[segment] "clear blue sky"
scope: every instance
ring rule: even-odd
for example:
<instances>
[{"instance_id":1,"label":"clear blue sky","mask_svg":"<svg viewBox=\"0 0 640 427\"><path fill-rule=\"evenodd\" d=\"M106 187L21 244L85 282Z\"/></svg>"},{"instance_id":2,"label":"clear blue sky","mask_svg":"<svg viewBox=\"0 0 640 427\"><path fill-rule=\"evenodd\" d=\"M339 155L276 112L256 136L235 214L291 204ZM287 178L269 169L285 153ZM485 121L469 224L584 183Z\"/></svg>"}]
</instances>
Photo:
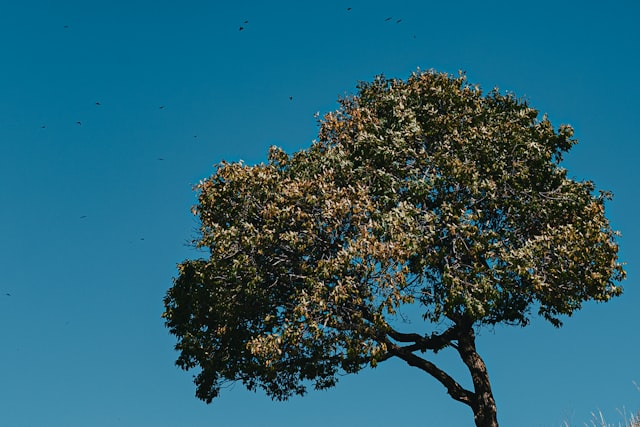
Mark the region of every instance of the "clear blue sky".
<instances>
[{"instance_id":1,"label":"clear blue sky","mask_svg":"<svg viewBox=\"0 0 640 427\"><path fill-rule=\"evenodd\" d=\"M581 426L599 409L612 423L620 421L616 409L639 410L640 394L631 381L640 382L640 316L638 206L640 177L638 123L640 91L640 5L633 1L362 1L155 1L24 1L2 1L0 28L0 425L9 427L214 426L471 426L472 411L450 399L441 385L420 371L392 361L341 380L336 388L281 403L235 385L209 406L195 399L191 375L175 367L174 339L164 328L162 299L181 260L200 255L186 245L198 224L188 210L196 202L191 186L212 173L215 162L243 160L251 164L265 160L267 147L276 144L291 152L308 146L318 130L313 115L335 109L337 96L352 92L358 80L370 80L377 74L405 78L418 67L454 73L465 69L469 80L487 89L497 86L525 97L556 124L572 123L580 142L564 162L572 177L593 179L599 188L612 190L616 198L606 206L615 229L621 230L621 259L629 264L624 296L605 304L589 304L557 330L539 320L525 329L507 327L481 331L478 346L489 368L502 426ZM469 384L454 356L437 360Z\"/></svg>"}]
</instances>

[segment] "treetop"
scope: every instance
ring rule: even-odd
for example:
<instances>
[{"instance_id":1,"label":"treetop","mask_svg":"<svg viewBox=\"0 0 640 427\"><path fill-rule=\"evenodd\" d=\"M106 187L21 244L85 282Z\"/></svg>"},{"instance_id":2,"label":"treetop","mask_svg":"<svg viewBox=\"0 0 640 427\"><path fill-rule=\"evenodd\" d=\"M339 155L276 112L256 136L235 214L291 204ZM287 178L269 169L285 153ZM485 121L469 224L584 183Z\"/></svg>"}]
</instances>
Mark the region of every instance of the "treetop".
<instances>
[{"instance_id":1,"label":"treetop","mask_svg":"<svg viewBox=\"0 0 640 427\"><path fill-rule=\"evenodd\" d=\"M596 194L593 182L570 179L561 164L562 156L577 142L569 125L554 126L523 100L495 89L487 93L468 83L464 74L454 76L433 71L415 72L406 81L382 76L357 86L357 94L339 99L339 109L321 118L318 139L308 148L290 155L273 146L265 164L222 163L196 187L200 196L194 211L201 221L201 236L196 245L209 251L207 259L188 260L179 265L179 275L165 299L167 327L178 337L179 365L186 369L200 365L203 371L196 378L199 398L211 401L225 381L242 381L250 390L259 385L277 399L304 392L306 381L312 381L317 389L334 385L338 371L353 372L391 357L394 345L412 338L416 349L436 351L451 344L461 329L501 323L527 325L533 311L557 326L588 300L605 301L619 294L625 273L617 258L616 235L604 214L608 192ZM405 304L418 305L425 323L449 325L443 333L416 325L418 332L409 334L394 329L392 319Z\"/></svg>"}]
</instances>

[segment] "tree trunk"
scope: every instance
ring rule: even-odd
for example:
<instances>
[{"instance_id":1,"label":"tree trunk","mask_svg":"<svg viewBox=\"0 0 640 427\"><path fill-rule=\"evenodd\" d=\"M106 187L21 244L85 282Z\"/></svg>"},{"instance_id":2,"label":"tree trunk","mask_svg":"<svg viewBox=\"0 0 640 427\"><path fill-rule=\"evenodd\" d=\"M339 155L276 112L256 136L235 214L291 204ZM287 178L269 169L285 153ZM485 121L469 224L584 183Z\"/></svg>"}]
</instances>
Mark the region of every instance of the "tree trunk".
<instances>
[{"instance_id":1,"label":"tree trunk","mask_svg":"<svg viewBox=\"0 0 640 427\"><path fill-rule=\"evenodd\" d=\"M471 401L471 407L474 413L474 418L476 427L498 427L497 416L497 410L490 383L486 367L482 359L476 350L475 343L475 335L472 327L470 327L467 332L462 332L459 337L457 349L463 361L468 368L471 375L474 387L474 392Z\"/></svg>"}]
</instances>

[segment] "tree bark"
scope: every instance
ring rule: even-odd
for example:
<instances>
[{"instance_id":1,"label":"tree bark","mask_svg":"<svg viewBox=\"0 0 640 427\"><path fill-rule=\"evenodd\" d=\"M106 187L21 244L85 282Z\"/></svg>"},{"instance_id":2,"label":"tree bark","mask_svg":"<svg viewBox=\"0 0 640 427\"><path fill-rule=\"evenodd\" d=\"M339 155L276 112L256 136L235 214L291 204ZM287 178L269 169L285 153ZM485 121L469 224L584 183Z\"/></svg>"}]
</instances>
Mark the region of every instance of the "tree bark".
<instances>
[{"instance_id":1,"label":"tree bark","mask_svg":"<svg viewBox=\"0 0 640 427\"><path fill-rule=\"evenodd\" d=\"M497 416L497 409L493 395L485 363L477 352L475 344L475 336L472 326L465 332L461 332L458 338L458 342L457 349L463 361L469 370L471 375L474 387L474 392L471 397L470 405L474 414L474 419L476 427L498 427Z\"/></svg>"}]
</instances>

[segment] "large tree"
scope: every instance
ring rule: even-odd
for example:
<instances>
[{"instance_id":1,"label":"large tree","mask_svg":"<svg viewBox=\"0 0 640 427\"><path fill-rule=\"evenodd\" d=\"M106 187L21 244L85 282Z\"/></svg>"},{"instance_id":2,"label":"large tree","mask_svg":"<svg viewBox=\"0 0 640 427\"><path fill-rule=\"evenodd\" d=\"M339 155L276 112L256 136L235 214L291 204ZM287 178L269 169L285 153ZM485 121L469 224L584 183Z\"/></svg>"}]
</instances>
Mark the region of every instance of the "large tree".
<instances>
[{"instance_id":1,"label":"large tree","mask_svg":"<svg viewBox=\"0 0 640 427\"><path fill-rule=\"evenodd\" d=\"M177 337L178 365L184 369L200 368L195 378L197 397L211 403L226 383L239 381L249 389L262 388L276 400L304 393L309 385L321 390L335 385L339 374L352 373L394 357L431 375L444 386L451 397L473 409L476 427L497 426L496 408L486 367L476 349L475 334L478 328L502 323L525 326L536 313L557 326L588 300L606 301L622 292L617 284L626 274L617 259L616 235L604 214L608 192L596 192L593 182L571 179L560 165L562 157L576 142L570 125L556 128L523 100L495 90L485 94L463 76L417 71L405 81L381 76L370 83L359 83L356 94L340 100L339 109L320 120L319 137L309 148L290 155L272 147L266 164L220 163L211 177L198 184L199 202L194 210L202 225L196 245L208 252L206 258L184 261L165 299L167 328ZM474 389L467 389L428 358L428 354L451 348L468 368ZM398 322L399 317L419 311L419 322Z\"/></svg>"}]
</instances>

